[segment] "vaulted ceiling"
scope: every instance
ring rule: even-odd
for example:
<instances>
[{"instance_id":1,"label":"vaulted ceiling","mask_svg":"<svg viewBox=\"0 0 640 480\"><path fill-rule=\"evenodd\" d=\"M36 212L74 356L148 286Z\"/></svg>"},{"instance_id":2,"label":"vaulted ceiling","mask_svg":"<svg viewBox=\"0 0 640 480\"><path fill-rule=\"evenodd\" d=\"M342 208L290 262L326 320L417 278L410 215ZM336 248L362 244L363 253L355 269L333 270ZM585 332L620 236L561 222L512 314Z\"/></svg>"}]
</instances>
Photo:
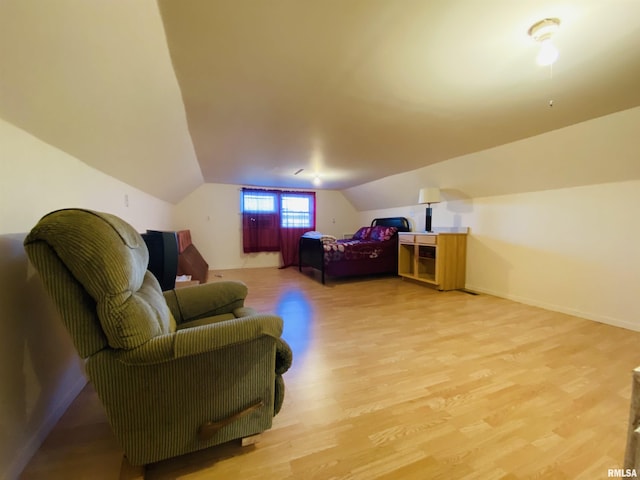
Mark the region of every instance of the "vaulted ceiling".
<instances>
[{"instance_id":1,"label":"vaulted ceiling","mask_svg":"<svg viewBox=\"0 0 640 480\"><path fill-rule=\"evenodd\" d=\"M640 104L640 2L633 0L517 0L362 0L190 1L160 0L159 4L173 64L182 93L194 147L206 181L308 187L316 174L326 187L342 189L551 130ZM546 17L560 17L562 25L553 39L561 54L553 69L535 64L539 46L527 34L530 25Z\"/></svg>"},{"instance_id":2,"label":"vaulted ceiling","mask_svg":"<svg viewBox=\"0 0 640 480\"><path fill-rule=\"evenodd\" d=\"M167 201L176 202L203 182L309 188L316 174L322 181L321 188L344 189L640 105L640 3L636 0L308 0L184 0L85 2L74 0L4 0L0 4L0 116L88 164ZM527 34L528 27L544 17L560 17L562 26L553 39L561 54L553 69L535 64L538 47Z\"/></svg>"}]
</instances>

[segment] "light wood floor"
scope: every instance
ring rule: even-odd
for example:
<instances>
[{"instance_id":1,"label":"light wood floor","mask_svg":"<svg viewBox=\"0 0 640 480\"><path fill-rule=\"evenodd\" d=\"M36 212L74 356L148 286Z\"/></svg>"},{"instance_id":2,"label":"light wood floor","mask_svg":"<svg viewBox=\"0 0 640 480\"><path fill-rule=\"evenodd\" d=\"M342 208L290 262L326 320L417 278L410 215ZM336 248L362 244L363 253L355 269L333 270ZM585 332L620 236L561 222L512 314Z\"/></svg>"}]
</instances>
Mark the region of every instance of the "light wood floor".
<instances>
[{"instance_id":1,"label":"light wood floor","mask_svg":"<svg viewBox=\"0 0 640 480\"><path fill-rule=\"evenodd\" d=\"M280 313L286 321L284 336L294 348L294 364L285 377L287 392L283 409L257 445L243 448L236 442L148 466L146 479L448 479L605 479L609 468L621 468L625 442L632 369L640 364L640 334L617 328L484 295L475 296L458 291L440 292L394 277L331 281L324 287L312 271L273 269L220 271L224 279L241 279L249 285L248 305ZM121 455L93 390L88 386L73 404L24 471L22 479L117 479Z\"/></svg>"}]
</instances>

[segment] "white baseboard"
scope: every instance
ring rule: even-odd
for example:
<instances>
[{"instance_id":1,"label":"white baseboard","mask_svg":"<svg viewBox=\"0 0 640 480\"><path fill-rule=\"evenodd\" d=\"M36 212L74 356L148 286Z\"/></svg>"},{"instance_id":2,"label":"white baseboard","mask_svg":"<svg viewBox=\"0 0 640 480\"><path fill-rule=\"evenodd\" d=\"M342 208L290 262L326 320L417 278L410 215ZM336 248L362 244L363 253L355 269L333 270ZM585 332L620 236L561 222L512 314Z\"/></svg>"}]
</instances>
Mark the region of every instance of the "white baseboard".
<instances>
[{"instance_id":1,"label":"white baseboard","mask_svg":"<svg viewBox=\"0 0 640 480\"><path fill-rule=\"evenodd\" d=\"M474 292L487 294L525 304L578 317L617 327L623 328L634 331L640 331L640 324L634 323L624 320L606 316L594 314L553 304L543 302L525 297L516 296L493 291L467 284L466 289Z\"/></svg>"}]
</instances>

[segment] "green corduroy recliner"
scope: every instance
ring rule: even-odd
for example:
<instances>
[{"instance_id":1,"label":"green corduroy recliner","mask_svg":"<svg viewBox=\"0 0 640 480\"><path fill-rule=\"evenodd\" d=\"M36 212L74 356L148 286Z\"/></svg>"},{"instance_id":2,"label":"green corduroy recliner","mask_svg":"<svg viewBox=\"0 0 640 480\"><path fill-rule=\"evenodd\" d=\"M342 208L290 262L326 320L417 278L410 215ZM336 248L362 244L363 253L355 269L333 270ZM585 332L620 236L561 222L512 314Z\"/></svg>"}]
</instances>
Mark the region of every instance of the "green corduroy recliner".
<instances>
[{"instance_id":1,"label":"green corduroy recliner","mask_svg":"<svg viewBox=\"0 0 640 480\"><path fill-rule=\"evenodd\" d=\"M148 252L143 240L133 227L114 215L82 209L65 209L53 212L42 218L25 239L25 250L55 302L80 356L85 360L86 372L104 406L113 430L131 465L143 465L239 438L251 436L271 428L273 416L281 409L284 393L282 375L292 363L291 348L280 338L284 322L279 316L259 313L243 304L248 289L242 282L222 281L163 292L154 276L147 270Z\"/></svg>"}]
</instances>

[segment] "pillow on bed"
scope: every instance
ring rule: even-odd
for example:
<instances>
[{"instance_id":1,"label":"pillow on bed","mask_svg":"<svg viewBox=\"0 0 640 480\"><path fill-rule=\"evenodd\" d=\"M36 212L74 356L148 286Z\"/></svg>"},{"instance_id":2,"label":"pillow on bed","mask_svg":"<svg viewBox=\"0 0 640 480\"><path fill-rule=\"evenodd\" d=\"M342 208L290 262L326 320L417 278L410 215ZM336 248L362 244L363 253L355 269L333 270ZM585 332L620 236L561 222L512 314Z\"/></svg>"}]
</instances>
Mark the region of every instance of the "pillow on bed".
<instances>
[{"instance_id":1,"label":"pillow on bed","mask_svg":"<svg viewBox=\"0 0 640 480\"><path fill-rule=\"evenodd\" d=\"M375 241L383 241L390 240L397 231L398 229L395 227L380 226L376 226L371 228L369 239Z\"/></svg>"},{"instance_id":2,"label":"pillow on bed","mask_svg":"<svg viewBox=\"0 0 640 480\"><path fill-rule=\"evenodd\" d=\"M336 243L337 239L335 236L329 235L322 235L321 238L321 240L323 244L327 244Z\"/></svg>"},{"instance_id":3,"label":"pillow on bed","mask_svg":"<svg viewBox=\"0 0 640 480\"><path fill-rule=\"evenodd\" d=\"M355 240L365 240L369 239L370 233L372 229L372 227L362 227L353 235L352 239Z\"/></svg>"}]
</instances>

